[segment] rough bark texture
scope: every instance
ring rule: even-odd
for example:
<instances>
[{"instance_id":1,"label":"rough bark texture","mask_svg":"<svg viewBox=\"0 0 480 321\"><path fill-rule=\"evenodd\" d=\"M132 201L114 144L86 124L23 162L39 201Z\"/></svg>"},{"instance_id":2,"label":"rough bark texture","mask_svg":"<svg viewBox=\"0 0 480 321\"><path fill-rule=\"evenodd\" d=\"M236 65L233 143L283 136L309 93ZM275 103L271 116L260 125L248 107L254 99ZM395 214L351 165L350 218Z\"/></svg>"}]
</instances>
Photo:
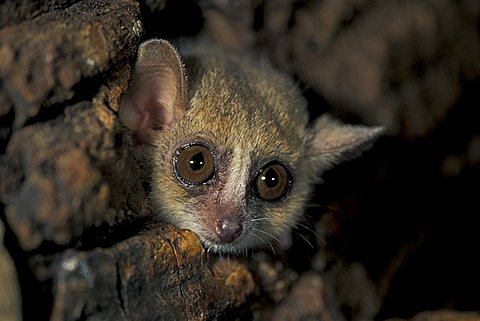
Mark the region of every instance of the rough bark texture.
<instances>
[{"instance_id":1,"label":"rough bark texture","mask_svg":"<svg viewBox=\"0 0 480 321\"><path fill-rule=\"evenodd\" d=\"M219 261L210 269L204 259L202 247L195 235L188 231L179 231L170 226L163 229L149 232L149 234L136 236L105 249L99 248L84 252L68 251L56 259L53 265L55 279L54 292L56 293L51 320L78 320L84 318L103 320L145 320L149 319L168 320L204 320L216 317L218 313L239 302L254 289L254 283L251 275L245 267L233 261L229 262Z\"/></svg>"},{"instance_id":2,"label":"rough bark texture","mask_svg":"<svg viewBox=\"0 0 480 321\"><path fill-rule=\"evenodd\" d=\"M0 283L2 286L3 295L0 296L0 317L4 320L10 320L14 321L21 320L21 302L20 291L18 283L18 276L16 272L14 263L3 243L4 239L4 230L3 225L0 221L0 239L2 242L0 245Z\"/></svg>"},{"instance_id":3,"label":"rough bark texture","mask_svg":"<svg viewBox=\"0 0 480 321\"><path fill-rule=\"evenodd\" d=\"M361 116L362 120L387 125L390 133L410 137L423 136L438 126L461 94L463 78L477 79L480 71L478 32L476 25L465 19L461 6L451 1L384 1L371 8L361 8L372 4L367 1L336 1L332 0L317 3L296 13L297 25L292 34L293 63L300 76L311 84L329 100L344 110ZM303 63L306 59L317 68L313 68Z\"/></svg>"},{"instance_id":4,"label":"rough bark texture","mask_svg":"<svg viewBox=\"0 0 480 321\"><path fill-rule=\"evenodd\" d=\"M0 236L0 320L383 320L480 320L477 312L480 308L477 253L480 240L478 195L480 176L480 96L480 3L476 0L401 1L347 0L300 1L280 0L231 1L103 0L53 0L49 1L9 0L0 3ZM388 133L369 154L324 175L325 184L319 185L303 223L293 232L291 248L277 248L275 253L259 249L242 258L206 256L195 234L157 222L148 200L145 176L132 149L130 134L117 119L118 103L126 88L139 42L149 37L202 39L233 51L260 56L297 79L304 90L313 118L327 110L348 121L387 125Z\"/></svg>"},{"instance_id":5,"label":"rough bark texture","mask_svg":"<svg viewBox=\"0 0 480 321\"><path fill-rule=\"evenodd\" d=\"M412 318L408 320L412 321L470 321L475 321L480 320L480 314L473 312L460 312L448 310L438 310L440 311L427 312L423 312L416 315ZM390 319L390 321L399 321L405 319Z\"/></svg>"}]
</instances>

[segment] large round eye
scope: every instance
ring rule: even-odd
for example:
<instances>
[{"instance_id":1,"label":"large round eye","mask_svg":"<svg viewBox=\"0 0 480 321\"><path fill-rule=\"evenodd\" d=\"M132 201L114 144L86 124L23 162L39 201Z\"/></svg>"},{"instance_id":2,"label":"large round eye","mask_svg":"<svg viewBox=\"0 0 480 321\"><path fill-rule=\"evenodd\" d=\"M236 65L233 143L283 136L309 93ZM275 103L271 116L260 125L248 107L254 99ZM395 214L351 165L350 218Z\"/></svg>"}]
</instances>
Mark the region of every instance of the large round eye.
<instances>
[{"instance_id":1,"label":"large round eye","mask_svg":"<svg viewBox=\"0 0 480 321\"><path fill-rule=\"evenodd\" d=\"M263 167L255 179L254 185L254 189L258 197L263 200L273 202L281 199L289 192L292 180L291 175L285 166L281 164L276 162L272 162Z\"/></svg>"},{"instance_id":2,"label":"large round eye","mask_svg":"<svg viewBox=\"0 0 480 321\"><path fill-rule=\"evenodd\" d=\"M197 186L208 182L214 175L215 170L214 157L211 150L206 146L199 144L191 144L179 149L176 153L174 160L174 169L177 176L183 183L190 185Z\"/></svg>"}]
</instances>

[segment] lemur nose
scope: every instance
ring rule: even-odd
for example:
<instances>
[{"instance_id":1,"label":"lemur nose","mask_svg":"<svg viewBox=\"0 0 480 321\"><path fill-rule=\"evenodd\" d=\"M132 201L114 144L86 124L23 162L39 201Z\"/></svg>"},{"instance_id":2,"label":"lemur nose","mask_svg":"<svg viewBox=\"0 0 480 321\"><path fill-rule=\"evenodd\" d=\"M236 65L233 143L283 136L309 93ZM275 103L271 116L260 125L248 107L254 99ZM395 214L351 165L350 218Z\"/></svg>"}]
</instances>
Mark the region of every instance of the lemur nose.
<instances>
[{"instance_id":1,"label":"lemur nose","mask_svg":"<svg viewBox=\"0 0 480 321\"><path fill-rule=\"evenodd\" d=\"M221 243L230 243L239 237L242 231L242 224L239 218L235 216L229 216L220 219L215 222L215 230L218 237Z\"/></svg>"}]
</instances>

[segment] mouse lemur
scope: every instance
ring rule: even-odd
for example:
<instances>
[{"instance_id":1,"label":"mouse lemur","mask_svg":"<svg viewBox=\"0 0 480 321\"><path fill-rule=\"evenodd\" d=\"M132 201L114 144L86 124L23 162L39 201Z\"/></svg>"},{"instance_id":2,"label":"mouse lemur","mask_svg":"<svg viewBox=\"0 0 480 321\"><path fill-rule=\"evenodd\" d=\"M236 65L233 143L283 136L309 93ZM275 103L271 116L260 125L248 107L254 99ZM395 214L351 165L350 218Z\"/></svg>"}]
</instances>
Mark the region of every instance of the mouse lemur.
<instances>
[{"instance_id":1,"label":"mouse lemur","mask_svg":"<svg viewBox=\"0 0 480 321\"><path fill-rule=\"evenodd\" d=\"M244 58L192 49L179 55L168 41L155 39L141 43L129 88L120 105L120 118L136 135L151 144L151 199L161 219L183 229L189 229L197 234L206 248L219 252L237 252L266 242L293 227L302 215L311 190L321 174L332 165L355 156L369 147L382 131L381 127L356 126L343 124L326 115L320 117L309 127L305 99L290 79L265 64L253 64Z\"/></svg>"}]
</instances>

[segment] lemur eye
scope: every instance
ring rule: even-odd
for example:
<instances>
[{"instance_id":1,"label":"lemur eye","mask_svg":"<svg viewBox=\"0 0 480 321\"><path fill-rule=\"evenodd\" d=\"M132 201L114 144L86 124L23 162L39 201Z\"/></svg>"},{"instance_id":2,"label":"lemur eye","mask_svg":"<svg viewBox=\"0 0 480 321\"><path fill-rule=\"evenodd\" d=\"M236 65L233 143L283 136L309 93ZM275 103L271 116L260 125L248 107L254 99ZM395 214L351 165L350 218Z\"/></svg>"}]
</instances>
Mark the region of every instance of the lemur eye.
<instances>
[{"instance_id":1,"label":"lemur eye","mask_svg":"<svg viewBox=\"0 0 480 321\"><path fill-rule=\"evenodd\" d=\"M214 157L211 150L207 147L201 144L193 144L182 147L177 151L173 161L175 174L182 183L189 185L197 186L205 183L212 179L215 172Z\"/></svg>"},{"instance_id":2,"label":"lemur eye","mask_svg":"<svg viewBox=\"0 0 480 321\"><path fill-rule=\"evenodd\" d=\"M290 190L291 185L292 181L291 175L285 166L277 162L272 162L263 167L255 179L254 186L254 190L258 197L266 201L272 202L277 201L284 197Z\"/></svg>"}]
</instances>

